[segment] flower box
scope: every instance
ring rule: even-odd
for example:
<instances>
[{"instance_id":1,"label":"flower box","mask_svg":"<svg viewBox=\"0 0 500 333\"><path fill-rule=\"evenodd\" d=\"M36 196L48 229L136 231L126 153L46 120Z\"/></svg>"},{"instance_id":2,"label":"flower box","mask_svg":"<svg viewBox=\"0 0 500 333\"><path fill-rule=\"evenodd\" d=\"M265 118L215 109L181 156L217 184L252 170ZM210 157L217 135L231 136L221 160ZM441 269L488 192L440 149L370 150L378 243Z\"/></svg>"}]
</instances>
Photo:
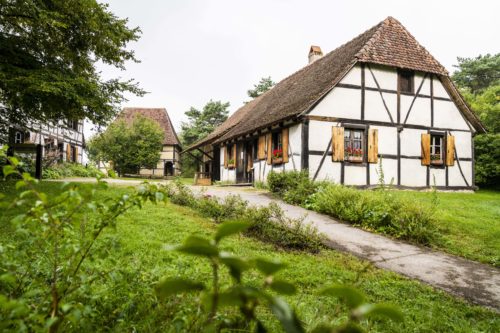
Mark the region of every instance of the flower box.
<instances>
[{"instance_id":1,"label":"flower box","mask_svg":"<svg viewBox=\"0 0 500 333\"><path fill-rule=\"evenodd\" d=\"M443 160L440 154L435 154L437 155L431 155L431 164L434 164L439 165L443 164Z\"/></svg>"},{"instance_id":2,"label":"flower box","mask_svg":"<svg viewBox=\"0 0 500 333\"><path fill-rule=\"evenodd\" d=\"M230 169L236 168L235 167L235 161L232 159L228 161L227 167Z\"/></svg>"},{"instance_id":3,"label":"flower box","mask_svg":"<svg viewBox=\"0 0 500 333\"><path fill-rule=\"evenodd\" d=\"M273 157L272 162L274 164L282 164L283 162L283 158L281 157Z\"/></svg>"},{"instance_id":4,"label":"flower box","mask_svg":"<svg viewBox=\"0 0 500 333\"><path fill-rule=\"evenodd\" d=\"M347 161L356 163L360 163L363 162L363 156L348 156L347 159Z\"/></svg>"}]
</instances>

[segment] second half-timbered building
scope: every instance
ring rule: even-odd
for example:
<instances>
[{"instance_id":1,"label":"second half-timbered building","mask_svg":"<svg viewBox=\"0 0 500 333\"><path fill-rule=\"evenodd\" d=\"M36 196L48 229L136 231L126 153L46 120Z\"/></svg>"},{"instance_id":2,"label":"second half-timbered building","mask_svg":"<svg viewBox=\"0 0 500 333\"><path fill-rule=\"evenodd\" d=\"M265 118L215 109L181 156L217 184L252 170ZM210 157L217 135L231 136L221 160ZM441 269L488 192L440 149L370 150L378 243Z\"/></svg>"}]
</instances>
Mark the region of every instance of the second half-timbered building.
<instances>
[{"instance_id":1,"label":"second half-timbered building","mask_svg":"<svg viewBox=\"0 0 500 333\"><path fill-rule=\"evenodd\" d=\"M438 188L455 189L470 189L474 187L474 153L473 138L476 133L481 133L486 130L453 84L445 68L393 17L388 18L340 47L323 56L320 48L314 45L309 52L309 64L280 82L272 89L243 106L209 136L189 148L203 151L204 162L200 170L213 180L241 183L265 181L269 171L308 170L311 178L362 187L377 186L383 173L384 182L403 188L427 188L435 184Z\"/></svg>"}]
</instances>

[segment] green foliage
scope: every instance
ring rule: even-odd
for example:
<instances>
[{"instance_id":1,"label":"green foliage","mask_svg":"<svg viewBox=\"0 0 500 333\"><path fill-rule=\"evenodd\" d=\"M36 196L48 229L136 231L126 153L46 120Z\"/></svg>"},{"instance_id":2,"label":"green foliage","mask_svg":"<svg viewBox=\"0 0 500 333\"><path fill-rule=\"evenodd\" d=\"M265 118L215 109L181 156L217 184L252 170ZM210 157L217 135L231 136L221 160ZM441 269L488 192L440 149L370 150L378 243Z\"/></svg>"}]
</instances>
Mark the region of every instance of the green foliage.
<instances>
[{"instance_id":1,"label":"green foliage","mask_svg":"<svg viewBox=\"0 0 500 333\"><path fill-rule=\"evenodd\" d=\"M202 111L192 107L184 113L188 117L188 122L183 122L181 128L180 139L184 147L187 147L202 139L212 132L228 118L230 102L223 103L220 101L215 101L211 100L204 106ZM199 162L189 154L182 154L181 159L184 176L193 176ZM192 151L191 154L201 159L202 156L200 152Z\"/></svg>"},{"instance_id":2,"label":"green foliage","mask_svg":"<svg viewBox=\"0 0 500 333\"><path fill-rule=\"evenodd\" d=\"M467 88L474 94L479 92L491 86L500 84L500 54L492 55L489 54L485 55L480 55L475 58L464 58L458 57L458 65L453 66L458 69L453 73L452 78L460 87Z\"/></svg>"},{"instance_id":3,"label":"green foliage","mask_svg":"<svg viewBox=\"0 0 500 333\"><path fill-rule=\"evenodd\" d=\"M309 197L316 192L321 185L321 183L311 180L307 171L300 171L278 172L271 171L268 176L267 180L267 184L271 192L276 193L283 198L285 202L292 204L307 204Z\"/></svg>"},{"instance_id":4,"label":"green foliage","mask_svg":"<svg viewBox=\"0 0 500 333\"><path fill-rule=\"evenodd\" d=\"M305 207L357 225L402 239L409 240L422 244L429 244L436 235L433 219L434 209L425 205L401 199L386 191L365 191L334 184L316 183L309 179L306 172L294 172L269 173L268 178L268 185L270 190L278 195L288 202L294 204L299 204Z\"/></svg>"},{"instance_id":5,"label":"green foliage","mask_svg":"<svg viewBox=\"0 0 500 333\"><path fill-rule=\"evenodd\" d=\"M500 158L500 136L500 54L492 55L487 54L486 56L479 56L473 59L467 58L458 58L459 65L455 66L458 70L454 73L452 78L461 89L462 94L472 109L476 112L488 131L488 134L480 134L474 138L475 150L475 160L476 168L475 179L477 184L490 187L500 187Z\"/></svg>"},{"instance_id":6,"label":"green foliage","mask_svg":"<svg viewBox=\"0 0 500 333\"><path fill-rule=\"evenodd\" d=\"M221 242L225 238L251 228L250 224L239 222L226 222L218 226L215 236L211 239L195 236L190 236L180 245L174 248L176 251L201 258L209 262L212 272L212 278L209 286L205 285L206 280L198 281L191 278L168 277L160 280L156 287L157 293L162 298L171 297L176 294L189 293L200 293L201 307L201 315L205 323L205 329L215 332L240 330L262 332L268 332L262 314L264 309L270 311L280 323L283 330L288 333L301 333L306 331L302 322L295 311L280 295L293 295L298 291L294 284L274 276L286 266L278 261L273 261L262 258L248 259L239 257L224 251ZM360 324L372 317L384 318L398 322L403 322L403 315L399 310L392 306L380 304L367 304L364 295L356 289L349 286L336 285L322 290L319 294L329 297L341 297L346 303L350 311L349 319L341 325L323 324L319 327L313 328L312 332L332 332L337 329L340 331L355 327L357 332L366 332ZM242 276L256 270L261 276L260 284L248 283ZM231 278L232 283L228 286L221 283L223 272L228 272ZM222 309L232 308L231 315Z\"/></svg>"},{"instance_id":7,"label":"green foliage","mask_svg":"<svg viewBox=\"0 0 500 333\"><path fill-rule=\"evenodd\" d=\"M154 168L159 161L164 135L159 125L154 121L138 114L134 119L131 124L127 124L124 120L119 119L113 123L102 133L93 137L88 143L88 150L89 156L93 161L112 162L114 169L121 175L128 173L138 173L138 169L142 167L149 168Z\"/></svg>"},{"instance_id":8,"label":"green foliage","mask_svg":"<svg viewBox=\"0 0 500 333\"><path fill-rule=\"evenodd\" d=\"M57 164L51 167L42 169L42 179L58 179L72 177L82 177L101 178L105 176L100 170L95 167L91 165L84 165L77 163L60 163L62 164Z\"/></svg>"},{"instance_id":9,"label":"green foliage","mask_svg":"<svg viewBox=\"0 0 500 333\"><path fill-rule=\"evenodd\" d=\"M282 209L277 204L271 204L267 207L249 207L246 201L242 200L240 196L230 195L222 199L203 194L199 196L194 195L190 189L179 181L177 181L168 186L167 194L171 202L180 205L189 207L198 211L204 216L210 218L217 223L229 221L244 221L249 227L245 234L272 244L280 248L290 250L298 250L316 253L320 251L323 247L322 243L324 238L314 226L304 223L302 219L293 219L286 217Z\"/></svg>"},{"instance_id":10,"label":"green foliage","mask_svg":"<svg viewBox=\"0 0 500 333\"><path fill-rule=\"evenodd\" d=\"M106 201L97 200L94 196L97 190L106 189L107 185L99 179L97 184L87 184L78 186L66 183L62 185L59 195L51 196L37 189L37 181L27 173L21 173L17 168L20 162L15 158L8 157L10 164L3 167L3 175L17 174L20 179L15 185L18 194L13 202L0 201L1 209L20 209L24 212L16 216L12 221L15 231L9 244L0 247L0 330L19 330L56 332L62 327L76 325L83 312L93 312L88 306L92 301L92 295L88 295L88 289L94 280L101 278L102 273L94 269L101 259L110 253L104 248L100 248L98 240L105 229L116 226L116 218L134 207L140 207L147 201L156 203L163 200L164 196L155 185L142 184L135 193L122 195ZM5 157L5 149L1 149L0 154Z\"/></svg>"},{"instance_id":11,"label":"green foliage","mask_svg":"<svg viewBox=\"0 0 500 333\"><path fill-rule=\"evenodd\" d=\"M260 80L258 84L254 85L254 89L248 90L247 93L249 97L254 98L258 97L272 88L273 88L276 83L272 80L270 76L269 77L265 77Z\"/></svg>"},{"instance_id":12,"label":"green foliage","mask_svg":"<svg viewBox=\"0 0 500 333\"><path fill-rule=\"evenodd\" d=\"M95 123L103 124L110 120L118 110L120 102L124 100L123 93L128 92L140 95L144 93L132 80L124 81L113 79L104 80L95 66L97 62L123 69L126 61L136 61L133 51L126 49L128 42L139 40L140 28L128 28L126 19L120 19L108 10L108 5L99 3L95 0L79 1L56 0L50 1L30 1L0 0L0 106L0 125L6 126L9 122L25 125L27 121L36 120L88 119Z\"/></svg>"}]
</instances>

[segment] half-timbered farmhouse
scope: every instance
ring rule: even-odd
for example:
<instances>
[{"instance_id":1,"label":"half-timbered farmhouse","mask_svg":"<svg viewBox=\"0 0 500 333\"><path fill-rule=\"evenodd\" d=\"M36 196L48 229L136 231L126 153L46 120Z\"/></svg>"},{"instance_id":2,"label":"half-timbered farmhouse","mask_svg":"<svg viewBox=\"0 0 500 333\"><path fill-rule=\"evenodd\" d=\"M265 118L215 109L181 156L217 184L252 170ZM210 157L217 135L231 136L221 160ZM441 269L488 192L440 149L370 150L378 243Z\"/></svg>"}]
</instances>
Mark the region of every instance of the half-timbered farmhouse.
<instances>
[{"instance_id":1,"label":"half-timbered farmhouse","mask_svg":"<svg viewBox=\"0 0 500 333\"><path fill-rule=\"evenodd\" d=\"M209 136L187 149L203 150L204 162L199 171L214 180L245 183L265 181L269 171L308 170L311 178L355 186L368 187L377 185L383 170L384 181L405 188L426 188L435 185L439 188L462 189L474 187L474 156L473 135L486 131L473 111L469 108L450 79L446 70L395 18L388 18L340 47L323 56L321 49L316 46L310 48L308 65L278 83L274 88L243 106Z\"/></svg>"},{"instance_id":2,"label":"half-timbered farmhouse","mask_svg":"<svg viewBox=\"0 0 500 333\"><path fill-rule=\"evenodd\" d=\"M136 116L140 115L150 119L158 123L164 134L162 151L160 153L160 161L157 163L156 168L151 169L143 168L139 169L139 175L149 177L157 178L175 176L180 174L180 157L181 145L166 109L164 108L124 108L117 119L122 119L129 123L131 123Z\"/></svg>"}]
</instances>

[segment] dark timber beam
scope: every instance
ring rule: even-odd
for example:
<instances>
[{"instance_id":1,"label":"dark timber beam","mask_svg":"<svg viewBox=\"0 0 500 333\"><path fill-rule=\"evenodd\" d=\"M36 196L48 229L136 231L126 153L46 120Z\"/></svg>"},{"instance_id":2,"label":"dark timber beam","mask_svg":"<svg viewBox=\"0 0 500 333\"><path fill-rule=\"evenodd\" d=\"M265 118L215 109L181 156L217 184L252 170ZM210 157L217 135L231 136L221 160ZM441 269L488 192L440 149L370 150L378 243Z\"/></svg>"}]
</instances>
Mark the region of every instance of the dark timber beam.
<instances>
[{"instance_id":1,"label":"dark timber beam","mask_svg":"<svg viewBox=\"0 0 500 333\"><path fill-rule=\"evenodd\" d=\"M212 157L214 156L211 156L199 148L197 148L195 149L199 151L204 155L206 156L211 160L215 159Z\"/></svg>"}]
</instances>

